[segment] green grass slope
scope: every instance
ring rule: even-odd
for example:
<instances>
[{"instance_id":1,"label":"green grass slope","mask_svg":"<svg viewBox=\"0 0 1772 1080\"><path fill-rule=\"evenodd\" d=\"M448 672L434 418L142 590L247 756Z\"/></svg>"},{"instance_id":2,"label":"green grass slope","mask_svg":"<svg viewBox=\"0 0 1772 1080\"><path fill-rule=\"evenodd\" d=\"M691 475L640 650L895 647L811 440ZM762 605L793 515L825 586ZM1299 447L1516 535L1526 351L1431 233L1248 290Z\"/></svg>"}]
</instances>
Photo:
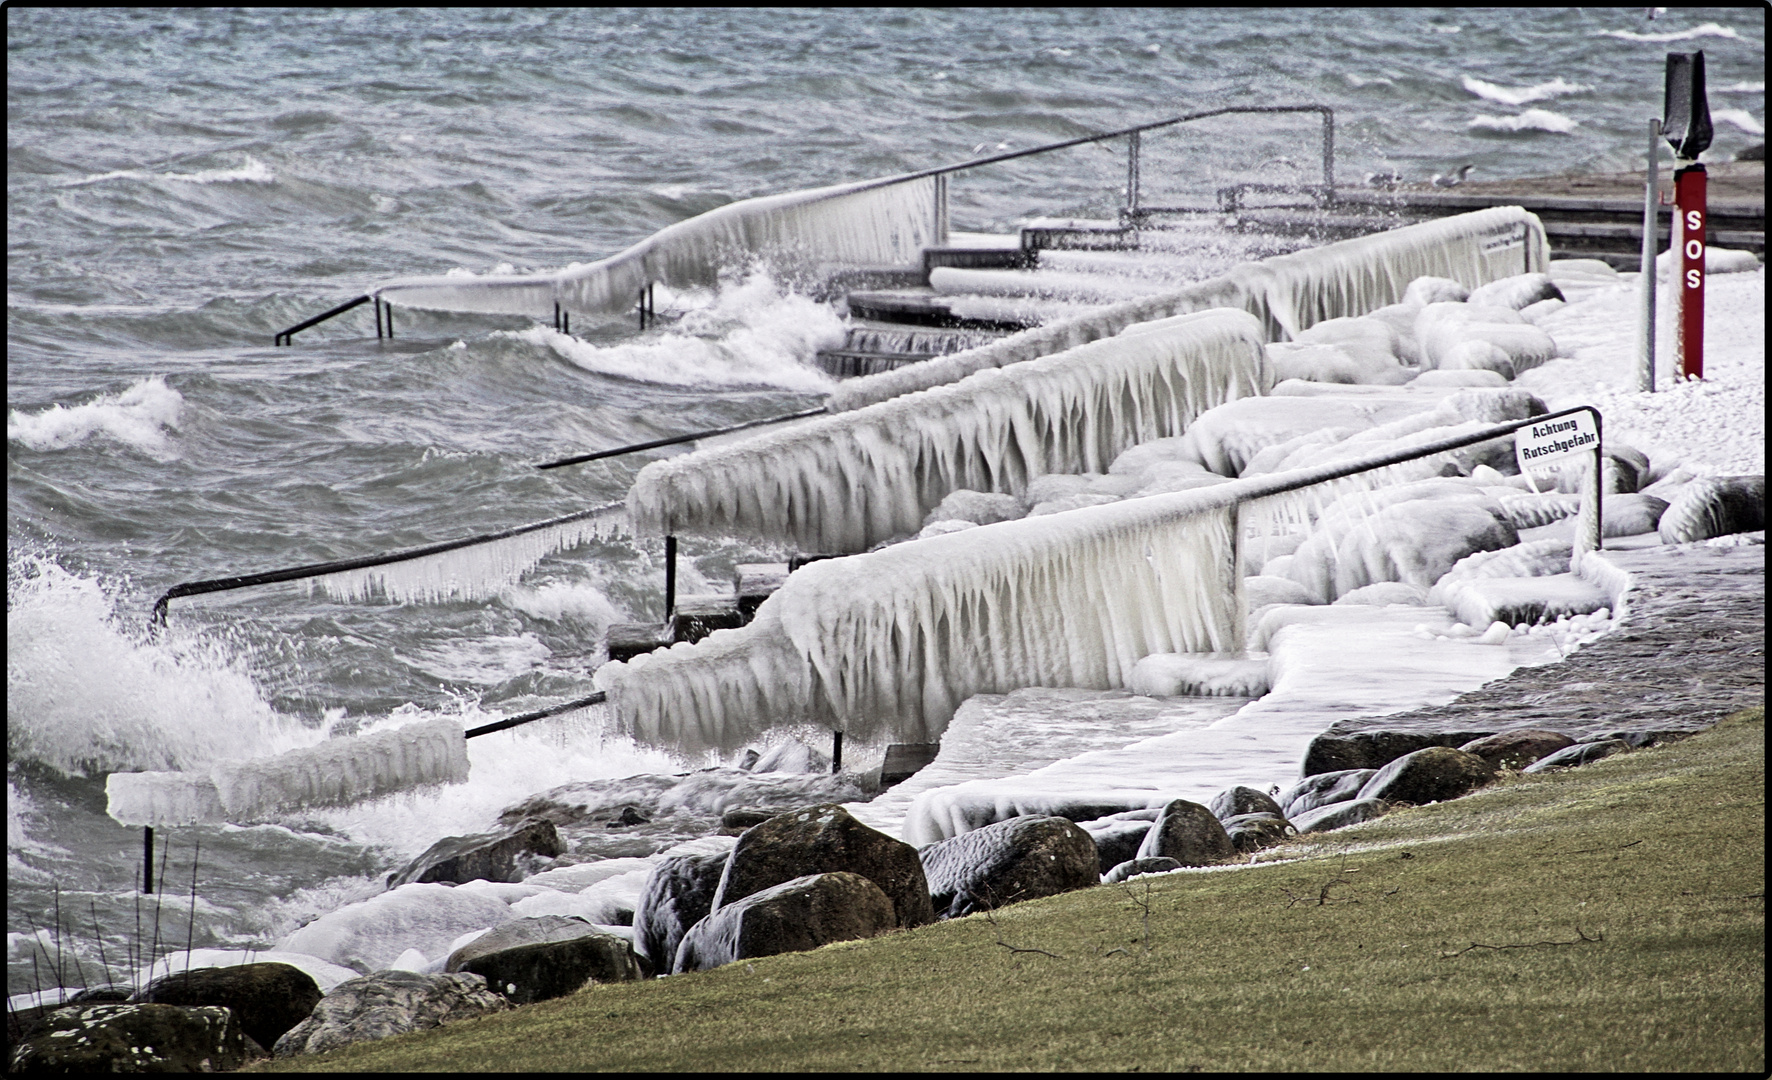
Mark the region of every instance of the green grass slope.
<instances>
[{"instance_id":1,"label":"green grass slope","mask_svg":"<svg viewBox=\"0 0 1772 1080\"><path fill-rule=\"evenodd\" d=\"M1723 1070L1765 1073L1765 801L1763 708L1755 708L1690 739L1552 775L1516 776L1457 801L1401 811L1379 821L1270 849L1255 866L1177 874L1085 890L910 931L653 982L591 987L569 997L329 1054L264 1063L261 1071L920 1070Z\"/></svg>"}]
</instances>

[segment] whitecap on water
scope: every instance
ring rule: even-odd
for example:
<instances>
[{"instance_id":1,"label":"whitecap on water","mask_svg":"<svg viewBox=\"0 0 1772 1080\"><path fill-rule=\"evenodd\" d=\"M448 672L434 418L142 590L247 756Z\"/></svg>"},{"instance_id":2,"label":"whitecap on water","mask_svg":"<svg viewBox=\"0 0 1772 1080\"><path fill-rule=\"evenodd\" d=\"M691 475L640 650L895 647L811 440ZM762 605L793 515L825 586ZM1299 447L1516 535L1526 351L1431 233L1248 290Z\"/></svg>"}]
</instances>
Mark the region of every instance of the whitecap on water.
<instances>
[{"instance_id":1,"label":"whitecap on water","mask_svg":"<svg viewBox=\"0 0 1772 1080\"><path fill-rule=\"evenodd\" d=\"M96 435L104 436L165 461L175 455L164 429L177 429L184 401L180 393L166 384L164 376L156 375L136 381L127 389L117 394L102 394L86 403L67 408L59 403L34 414L12 409L8 417L8 439L39 451L61 450L78 445Z\"/></svg>"},{"instance_id":2,"label":"whitecap on water","mask_svg":"<svg viewBox=\"0 0 1772 1080\"><path fill-rule=\"evenodd\" d=\"M1467 125L1470 129L1503 132L1539 131L1561 134L1571 132L1580 124L1576 120L1551 110L1532 108L1516 116L1501 116L1479 115L1469 121Z\"/></svg>"},{"instance_id":3,"label":"whitecap on water","mask_svg":"<svg viewBox=\"0 0 1772 1080\"><path fill-rule=\"evenodd\" d=\"M1560 76L1546 82L1527 87L1507 87L1481 80L1465 75L1462 79L1463 88L1479 97L1509 105L1520 105L1560 95L1592 91L1592 86L1566 82Z\"/></svg>"}]
</instances>

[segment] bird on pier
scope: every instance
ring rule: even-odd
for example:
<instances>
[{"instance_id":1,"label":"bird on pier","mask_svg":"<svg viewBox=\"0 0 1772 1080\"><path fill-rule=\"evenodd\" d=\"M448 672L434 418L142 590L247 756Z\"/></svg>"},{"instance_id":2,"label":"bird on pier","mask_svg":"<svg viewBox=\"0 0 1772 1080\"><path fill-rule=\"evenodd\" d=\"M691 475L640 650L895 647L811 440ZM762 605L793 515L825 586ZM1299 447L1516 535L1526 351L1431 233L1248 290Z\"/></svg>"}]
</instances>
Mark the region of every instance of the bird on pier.
<instances>
[{"instance_id":1,"label":"bird on pier","mask_svg":"<svg viewBox=\"0 0 1772 1080\"><path fill-rule=\"evenodd\" d=\"M1393 169L1385 172L1370 172L1365 174L1364 182L1369 187L1381 190L1394 190L1402 181L1401 175Z\"/></svg>"},{"instance_id":2,"label":"bird on pier","mask_svg":"<svg viewBox=\"0 0 1772 1080\"><path fill-rule=\"evenodd\" d=\"M1436 187L1443 188L1451 188L1460 185L1474 168L1473 164L1465 164L1458 168L1455 175L1450 176L1442 174L1435 174L1431 179L1431 184Z\"/></svg>"}]
</instances>

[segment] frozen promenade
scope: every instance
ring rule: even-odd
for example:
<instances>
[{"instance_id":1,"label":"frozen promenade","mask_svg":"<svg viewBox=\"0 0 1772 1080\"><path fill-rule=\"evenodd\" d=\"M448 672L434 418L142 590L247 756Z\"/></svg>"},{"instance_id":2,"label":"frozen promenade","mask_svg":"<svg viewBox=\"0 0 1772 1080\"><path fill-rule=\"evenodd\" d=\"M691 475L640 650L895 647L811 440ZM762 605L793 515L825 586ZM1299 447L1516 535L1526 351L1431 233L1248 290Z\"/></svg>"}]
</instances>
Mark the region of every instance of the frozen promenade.
<instances>
[{"instance_id":1,"label":"frozen promenade","mask_svg":"<svg viewBox=\"0 0 1772 1080\"><path fill-rule=\"evenodd\" d=\"M1307 773L1377 765L1427 745L1457 745L1504 728L1529 726L1561 732L1578 740L1615 731L1635 743L1663 733L1689 733L1704 729L1730 713L1765 701L1765 548L1762 543L1723 547L1697 543L1605 552L1602 558L1632 576L1619 628L1587 644L1561 663L1523 668L1445 704L1390 715L1337 721L1314 741L1304 764Z\"/></svg>"}]
</instances>

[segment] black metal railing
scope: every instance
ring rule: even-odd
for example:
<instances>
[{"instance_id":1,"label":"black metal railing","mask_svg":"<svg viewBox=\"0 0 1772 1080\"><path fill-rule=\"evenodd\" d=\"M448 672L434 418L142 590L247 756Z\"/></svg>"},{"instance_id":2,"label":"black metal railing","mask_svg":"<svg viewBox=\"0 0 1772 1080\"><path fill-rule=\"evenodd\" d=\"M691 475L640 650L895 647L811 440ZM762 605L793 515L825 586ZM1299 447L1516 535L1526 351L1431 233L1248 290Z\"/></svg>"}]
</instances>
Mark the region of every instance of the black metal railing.
<instances>
[{"instance_id":1,"label":"black metal railing","mask_svg":"<svg viewBox=\"0 0 1772 1080\"><path fill-rule=\"evenodd\" d=\"M1322 184L1304 187L1323 202L1334 198L1334 111L1322 103L1274 106L1236 106L1195 112L1097 134L1089 135L863 182L821 198L843 197L874 189L930 178L935 178L934 234L939 240L948 234L948 178L953 174L1079 146L1123 138L1128 140L1126 201L1121 213L1123 219L1136 222L1151 215L1180 209L1142 206L1140 200L1142 137L1144 133L1219 116L1250 114L1320 113L1323 119ZM392 304L373 292L276 333L275 345L292 344L292 335L369 301L376 302L378 339L382 336L382 304L387 306L387 337L392 337ZM657 319L652 300L652 283L642 287L637 303L641 331ZM568 333L569 316L555 301L554 327ZM1243 185L1244 189L1253 190L1260 185Z\"/></svg>"}]
</instances>

